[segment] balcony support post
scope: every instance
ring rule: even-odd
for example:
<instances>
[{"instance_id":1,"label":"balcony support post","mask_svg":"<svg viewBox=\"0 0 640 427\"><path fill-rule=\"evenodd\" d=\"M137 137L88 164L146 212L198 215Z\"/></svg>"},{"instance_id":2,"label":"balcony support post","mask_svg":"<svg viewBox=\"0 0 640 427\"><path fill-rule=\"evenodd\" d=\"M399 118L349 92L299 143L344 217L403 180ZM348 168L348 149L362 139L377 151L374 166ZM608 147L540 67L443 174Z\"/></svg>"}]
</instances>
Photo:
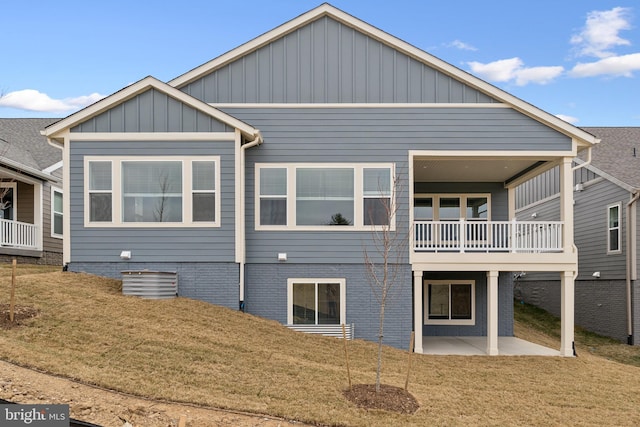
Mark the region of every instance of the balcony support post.
<instances>
[{"instance_id":1,"label":"balcony support post","mask_svg":"<svg viewBox=\"0 0 640 427\"><path fill-rule=\"evenodd\" d=\"M423 276L423 271L413 271L414 293L414 333L415 331L414 350L415 353L423 353Z\"/></svg>"},{"instance_id":2,"label":"balcony support post","mask_svg":"<svg viewBox=\"0 0 640 427\"><path fill-rule=\"evenodd\" d=\"M487 348L486 353L489 355L499 355L498 344L498 281L499 271L488 271L487 274Z\"/></svg>"},{"instance_id":3,"label":"balcony support post","mask_svg":"<svg viewBox=\"0 0 640 427\"><path fill-rule=\"evenodd\" d=\"M565 271L561 273L561 348L560 350L561 356L568 357L574 356L573 346L574 344L574 304L575 286L574 271Z\"/></svg>"},{"instance_id":4,"label":"balcony support post","mask_svg":"<svg viewBox=\"0 0 640 427\"><path fill-rule=\"evenodd\" d=\"M560 219L563 223L562 232L562 248L565 253L570 253L573 249L573 228L573 181L572 158L568 157L564 157L560 165Z\"/></svg>"}]
</instances>

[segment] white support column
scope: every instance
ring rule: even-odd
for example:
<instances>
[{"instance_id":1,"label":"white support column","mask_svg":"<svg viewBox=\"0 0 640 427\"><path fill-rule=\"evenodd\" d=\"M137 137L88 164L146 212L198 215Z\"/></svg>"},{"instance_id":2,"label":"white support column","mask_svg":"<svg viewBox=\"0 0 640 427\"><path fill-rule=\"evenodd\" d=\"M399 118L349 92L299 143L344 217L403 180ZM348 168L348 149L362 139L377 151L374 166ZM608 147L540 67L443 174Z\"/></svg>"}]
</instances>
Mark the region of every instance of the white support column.
<instances>
[{"instance_id":1,"label":"white support column","mask_svg":"<svg viewBox=\"0 0 640 427\"><path fill-rule=\"evenodd\" d=\"M515 191L515 187L510 186L509 188L508 186L508 208L509 212L508 213L508 217L510 221L515 220L516 216Z\"/></svg>"},{"instance_id":2,"label":"white support column","mask_svg":"<svg viewBox=\"0 0 640 427\"><path fill-rule=\"evenodd\" d=\"M499 272L495 271L489 271L487 274L487 348L486 353L489 355L499 355L498 344L498 278Z\"/></svg>"},{"instance_id":3,"label":"white support column","mask_svg":"<svg viewBox=\"0 0 640 427\"><path fill-rule=\"evenodd\" d=\"M575 292L574 287L574 272L570 271L561 272L561 346L560 350L561 356L568 357L572 357L574 354L573 350L574 336L574 296Z\"/></svg>"},{"instance_id":4,"label":"white support column","mask_svg":"<svg viewBox=\"0 0 640 427\"><path fill-rule=\"evenodd\" d=\"M414 349L414 353L423 353L423 276L423 271L413 271L414 291L414 332L415 330Z\"/></svg>"},{"instance_id":5,"label":"white support column","mask_svg":"<svg viewBox=\"0 0 640 427\"><path fill-rule=\"evenodd\" d=\"M574 242L573 205L573 181L572 158L568 157L565 157L560 165L560 220L563 221L562 235L563 239L563 249L565 253L570 253L573 249Z\"/></svg>"}]
</instances>

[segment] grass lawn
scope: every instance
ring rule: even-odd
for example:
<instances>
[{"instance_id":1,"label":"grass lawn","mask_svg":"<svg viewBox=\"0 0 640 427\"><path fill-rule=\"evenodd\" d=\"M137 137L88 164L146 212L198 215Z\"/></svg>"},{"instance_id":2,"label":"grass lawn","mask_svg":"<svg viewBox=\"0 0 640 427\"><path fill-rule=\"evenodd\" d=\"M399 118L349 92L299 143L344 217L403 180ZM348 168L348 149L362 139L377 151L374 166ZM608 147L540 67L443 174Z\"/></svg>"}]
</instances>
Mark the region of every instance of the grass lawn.
<instances>
[{"instance_id":1,"label":"grass lawn","mask_svg":"<svg viewBox=\"0 0 640 427\"><path fill-rule=\"evenodd\" d=\"M578 358L535 357L437 356L413 356L409 390L422 406L413 416L358 409L343 398L342 391L348 386L342 340L295 333L276 322L185 298L158 301L122 296L119 281L81 274L54 272L45 268L21 266L17 280L16 304L38 307L41 315L29 321L27 327L0 330L0 358L116 390L149 397L273 415L317 424L379 426L410 425L640 425L640 350L580 331L577 335ZM517 305L516 334L522 338L559 349L558 322L531 307ZM376 346L372 343L356 340L347 343L353 383L373 383L375 379ZM408 353L387 347L384 354L383 383L404 387ZM0 268L0 303L9 303L10 266Z\"/></svg>"}]
</instances>

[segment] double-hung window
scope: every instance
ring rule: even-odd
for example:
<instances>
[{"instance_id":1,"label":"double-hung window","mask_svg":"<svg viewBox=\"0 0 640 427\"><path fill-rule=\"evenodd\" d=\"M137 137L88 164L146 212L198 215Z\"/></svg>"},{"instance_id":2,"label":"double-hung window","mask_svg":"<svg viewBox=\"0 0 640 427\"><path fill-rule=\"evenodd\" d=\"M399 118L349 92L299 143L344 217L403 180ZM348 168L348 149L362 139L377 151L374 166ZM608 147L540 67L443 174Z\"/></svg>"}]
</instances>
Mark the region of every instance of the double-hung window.
<instances>
[{"instance_id":1,"label":"double-hung window","mask_svg":"<svg viewBox=\"0 0 640 427\"><path fill-rule=\"evenodd\" d=\"M62 191L56 188L52 187L51 190L51 233L52 237L63 238L63 195Z\"/></svg>"},{"instance_id":2,"label":"double-hung window","mask_svg":"<svg viewBox=\"0 0 640 427\"><path fill-rule=\"evenodd\" d=\"M616 204L614 205L608 206L607 210L608 216L608 233L607 248L609 253L621 253L621 204Z\"/></svg>"},{"instance_id":3,"label":"double-hung window","mask_svg":"<svg viewBox=\"0 0 640 427\"><path fill-rule=\"evenodd\" d=\"M111 157L107 159L96 157L85 158L86 210L85 223L90 226L219 226L220 207L219 180L219 157L153 157L149 158L133 157Z\"/></svg>"},{"instance_id":4,"label":"double-hung window","mask_svg":"<svg viewBox=\"0 0 640 427\"><path fill-rule=\"evenodd\" d=\"M452 281L442 280L425 281L424 303L425 305L425 324L446 324L471 325L475 324L475 282L471 280L456 280Z\"/></svg>"},{"instance_id":5,"label":"double-hung window","mask_svg":"<svg viewBox=\"0 0 640 427\"><path fill-rule=\"evenodd\" d=\"M346 318L345 289L345 279L288 279L288 324L299 325L337 325L345 323Z\"/></svg>"},{"instance_id":6,"label":"double-hung window","mask_svg":"<svg viewBox=\"0 0 640 427\"><path fill-rule=\"evenodd\" d=\"M391 209L393 201L393 166L389 164L359 164L355 165L335 164L256 164L256 229L269 230L277 229L304 230L330 229L335 230L370 230L372 226L395 226Z\"/></svg>"},{"instance_id":7,"label":"double-hung window","mask_svg":"<svg viewBox=\"0 0 640 427\"><path fill-rule=\"evenodd\" d=\"M113 217L113 200L112 165L112 161L96 161L88 161L88 167L84 169L88 171L88 216L89 222L95 223L102 222L111 222Z\"/></svg>"}]
</instances>

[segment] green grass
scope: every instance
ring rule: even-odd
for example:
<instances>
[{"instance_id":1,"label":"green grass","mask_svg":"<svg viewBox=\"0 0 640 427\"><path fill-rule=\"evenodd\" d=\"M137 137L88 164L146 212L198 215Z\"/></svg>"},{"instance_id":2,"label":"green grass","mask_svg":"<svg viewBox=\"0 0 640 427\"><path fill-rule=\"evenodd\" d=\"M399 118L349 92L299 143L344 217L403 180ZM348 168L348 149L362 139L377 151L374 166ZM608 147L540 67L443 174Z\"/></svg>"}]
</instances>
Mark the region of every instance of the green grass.
<instances>
[{"instance_id":1,"label":"green grass","mask_svg":"<svg viewBox=\"0 0 640 427\"><path fill-rule=\"evenodd\" d=\"M599 351L591 352L579 343L578 358L538 357L435 356L413 355L409 389L422 406L414 415L403 415L382 411L367 411L354 406L341 395L348 385L342 340L294 332L273 321L185 298L166 300L146 300L121 295L121 282L88 275L36 270L20 271L17 279L16 304L36 306L41 313L24 327L0 331L0 358L20 364L108 388L147 397L278 416L321 425L381 426L556 425L640 425L640 372L637 367L615 362L612 357L600 355L608 346L584 341ZM355 339L347 344L353 383L373 383L375 379L376 345ZM518 307L516 326L518 336L559 348L559 342L550 321L534 310L524 315ZM407 352L385 347L382 382L403 387L407 373ZM6 302L9 294L10 270L0 267L0 303ZM522 316L532 316L538 326L530 326ZM610 343L621 355L623 344Z\"/></svg>"}]
</instances>

